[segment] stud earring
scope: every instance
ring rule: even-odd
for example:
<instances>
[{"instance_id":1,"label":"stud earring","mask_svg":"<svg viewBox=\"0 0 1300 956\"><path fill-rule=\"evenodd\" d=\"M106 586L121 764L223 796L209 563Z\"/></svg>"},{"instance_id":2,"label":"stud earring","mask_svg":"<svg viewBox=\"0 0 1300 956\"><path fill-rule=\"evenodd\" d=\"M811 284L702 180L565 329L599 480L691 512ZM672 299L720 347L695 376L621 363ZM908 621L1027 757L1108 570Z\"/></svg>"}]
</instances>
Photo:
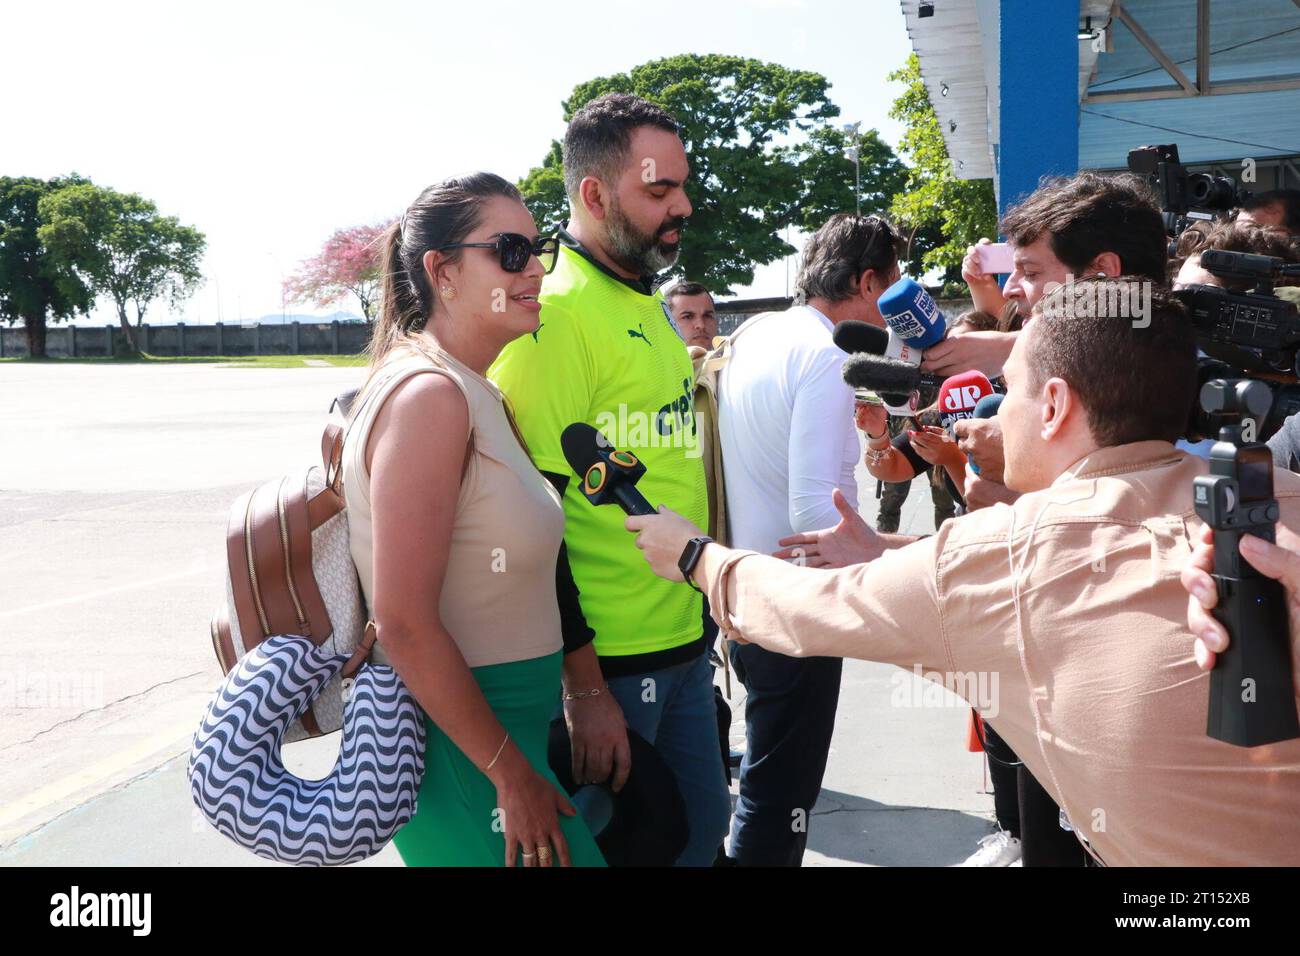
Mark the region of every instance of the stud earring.
<instances>
[{"instance_id":1,"label":"stud earring","mask_svg":"<svg viewBox=\"0 0 1300 956\"><path fill-rule=\"evenodd\" d=\"M456 293L454 287L444 286L440 288L443 296L447 298L454 298Z\"/></svg>"}]
</instances>

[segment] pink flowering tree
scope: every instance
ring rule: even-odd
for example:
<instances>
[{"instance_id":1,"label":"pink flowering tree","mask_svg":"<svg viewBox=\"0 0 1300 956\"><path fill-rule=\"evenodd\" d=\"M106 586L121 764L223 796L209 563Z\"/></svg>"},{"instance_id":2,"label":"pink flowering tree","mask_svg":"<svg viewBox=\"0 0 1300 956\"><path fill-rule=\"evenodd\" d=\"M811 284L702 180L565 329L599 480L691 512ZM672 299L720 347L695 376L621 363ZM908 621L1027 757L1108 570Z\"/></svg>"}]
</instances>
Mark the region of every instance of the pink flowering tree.
<instances>
[{"instance_id":1,"label":"pink flowering tree","mask_svg":"<svg viewBox=\"0 0 1300 956\"><path fill-rule=\"evenodd\" d=\"M377 306L381 283L382 236L392 220L378 224L357 226L336 231L325 243L320 253L302 262L294 274L284 281L284 294L287 302L309 302L323 309L350 294L358 298L365 320L371 321Z\"/></svg>"}]
</instances>

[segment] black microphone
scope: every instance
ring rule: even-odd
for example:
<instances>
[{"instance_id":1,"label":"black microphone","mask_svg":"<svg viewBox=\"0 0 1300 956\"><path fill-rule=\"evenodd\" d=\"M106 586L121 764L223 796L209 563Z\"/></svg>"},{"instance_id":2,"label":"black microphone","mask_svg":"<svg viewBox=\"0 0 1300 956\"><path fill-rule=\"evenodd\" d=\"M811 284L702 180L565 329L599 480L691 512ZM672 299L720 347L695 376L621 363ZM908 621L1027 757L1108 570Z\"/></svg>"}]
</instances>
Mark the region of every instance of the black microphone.
<instances>
[{"instance_id":1,"label":"black microphone","mask_svg":"<svg viewBox=\"0 0 1300 956\"><path fill-rule=\"evenodd\" d=\"M843 351L850 354L865 353L884 355L888 346L889 336L885 330L859 320L847 320L836 324L832 333L833 343Z\"/></svg>"},{"instance_id":2,"label":"black microphone","mask_svg":"<svg viewBox=\"0 0 1300 956\"><path fill-rule=\"evenodd\" d=\"M636 488L636 483L646 471L645 465L631 453L614 449L600 432L589 423L575 422L563 430L561 437L563 454L570 466L581 479L580 490L595 506L616 503L630 516L657 514L656 510Z\"/></svg>"},{"instance_id":3,"label":"black microphone","mask_svg":"<svg viewBox=\"0 0 1300 956\"><path fill-rule=\"evenodd\" d=\"M933 374L921 371L917 365L878 355L860 353L851 356L843 362L842 375L845 382L855 388L864 388L877 392L887 403L897 405L906 404L906 400L893 403L887 393L895 397L904 396L923 386L938 387L945 380Z\"/></svg>"}]
</instances>

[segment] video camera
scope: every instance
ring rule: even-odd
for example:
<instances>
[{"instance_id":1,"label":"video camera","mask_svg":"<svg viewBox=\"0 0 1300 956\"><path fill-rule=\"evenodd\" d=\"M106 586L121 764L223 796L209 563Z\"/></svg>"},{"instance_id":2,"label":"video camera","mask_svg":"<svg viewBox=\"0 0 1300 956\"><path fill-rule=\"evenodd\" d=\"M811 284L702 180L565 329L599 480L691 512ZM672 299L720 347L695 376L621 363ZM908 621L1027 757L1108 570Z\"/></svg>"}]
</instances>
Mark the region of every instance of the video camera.
<instances>
[{"instance_id":1,"label":"video camera","mask_svg":"<svg viewBox=\"0 0 1300 956\"><path fill-rule=\"evenodd\" d=\"M1229 633L1230 646L1221 653L1211 676L1207 729L1208 736L1239 746L1256 746L1300 737L1291 663L1287 600L1281 583L1260 573L1239 554L1240 536L1251 533L1271 542L1280 511L1273 489L1273 460L1268 446L1243 436L1242 419L1264 414L1272 400L1262 381L1217 379L1205 382L1199 400L1206 412L1225 415L1228 419L1209 455L1209 473L1193 479L1193 500L1196 513L1214 530L1214 575L1219 601L1213 613Z\"/></svg>"},{"instance_id":2,"label":"video camera","mask_svg":"<svg viewBox=\"0 0 1300 956\"><path fill-rule=\"evenodd\" d=\"M1179 160L1178 147L1174 144L1137 147L1128 152L1127 161L1130 171L1147 177L1160 198L1167 232L1173 237L1179 236L1192 221L1214 219L1217 214L1241 206L1250 193L1229 178L1205 173L1189 173Z\"/></svg>"},{"instance_id":3,"label":"video camera","mask_svg":"<svg viewBox=\"0 0 1300 956\"><path fill-rule=\"evenodd\" d=\"M1215 286L1194 285L1175 293L1187 308L1200 350L1215 361L1202 360L1201 383L1211 378L1240 377L1242 373L1262 380L1272 389L1274 399L1268 414L1257 424L1260 441L1274 433L1288 416L1300 410L1300 311L1295 303L1275 296L1273 284L1284 277L1300 277L1300 264L1290 264L1279 258L1222 250L1206 250L1201 255L1201 268L1227 281L1254 283L1251 289L1239 292ZM1206 437L1215 435L1223 423L1215 419L1197 419L1193 430Z\"/></svg>"}]
</instances>

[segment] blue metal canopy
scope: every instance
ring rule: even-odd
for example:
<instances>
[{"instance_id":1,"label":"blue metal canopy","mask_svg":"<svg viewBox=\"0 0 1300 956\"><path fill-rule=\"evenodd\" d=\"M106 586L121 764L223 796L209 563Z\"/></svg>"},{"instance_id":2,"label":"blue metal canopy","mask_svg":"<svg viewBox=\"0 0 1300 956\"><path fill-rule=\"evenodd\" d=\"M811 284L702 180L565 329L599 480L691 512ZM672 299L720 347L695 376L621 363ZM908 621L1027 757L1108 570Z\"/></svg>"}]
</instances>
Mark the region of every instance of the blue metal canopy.
<instances>
[{"instance_id":1,"label":"blue metal canopy","mask_svg":"<svg viewBox=\"0 0 1300 956\"><path fill-rule=\"evenodd\" d=\"M958 178L995 178L1001 203L1024 191L1037 175L1080 168L1121 169L1131 148L1146 144L1177 143L1183 162L1240 176L1244 158L1255 161L1253 190L1300 186L1300 0L901 0L908 30Z\"/></svg>"},{"instance_id":2,"label":"blue metal canopy","mask_svg":"<svg viewBox=\"0 0 1300 956\"><path fill-rule=\"evenodd\" d=\"M1177 142L1183 162L1202 163L1300 155L1300 7L1292 0L1130 0L1116 5L1111 20L1109 51L1100 55L1081 104L1079 165L1088 168L1124 167L1126 151L1140 138L1145 142Z\"/></svg>"}]
</instances>

